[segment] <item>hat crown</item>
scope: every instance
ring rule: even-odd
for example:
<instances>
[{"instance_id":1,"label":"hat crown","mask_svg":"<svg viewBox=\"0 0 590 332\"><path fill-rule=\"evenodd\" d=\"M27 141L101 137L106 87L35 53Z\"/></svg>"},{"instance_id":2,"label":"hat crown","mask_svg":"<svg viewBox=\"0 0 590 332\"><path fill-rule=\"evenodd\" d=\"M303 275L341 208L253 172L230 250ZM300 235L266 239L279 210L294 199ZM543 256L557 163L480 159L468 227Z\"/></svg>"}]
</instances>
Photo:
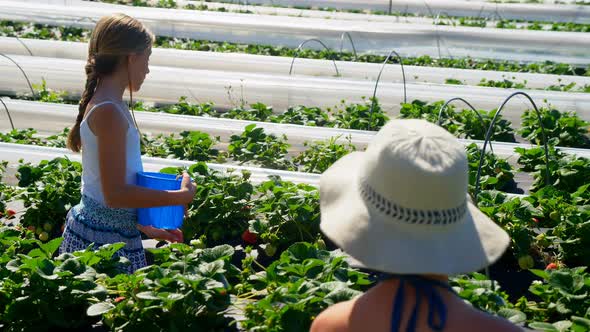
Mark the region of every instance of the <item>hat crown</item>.
<instances>
[{"instance_id":1,"label":"hat crown","mask_svg":"<svg viewBox=\"0 0 590 332\"><path fill-rule=\"evenodd\" d=\"M401 208L403 213L394 214L392 220L408 217L413 223L426 224L449 224L460 219L466 207L466 196L468 184L468 164L464 148L455 137L442 128L423 120L402 120L390 122L380 130L366 150L366 165L359 181L366 200L373 200L373 205L383 212L389 212L396 207ZM441 213L440 219L432 215Z\"/></svg>"}]
</instances>

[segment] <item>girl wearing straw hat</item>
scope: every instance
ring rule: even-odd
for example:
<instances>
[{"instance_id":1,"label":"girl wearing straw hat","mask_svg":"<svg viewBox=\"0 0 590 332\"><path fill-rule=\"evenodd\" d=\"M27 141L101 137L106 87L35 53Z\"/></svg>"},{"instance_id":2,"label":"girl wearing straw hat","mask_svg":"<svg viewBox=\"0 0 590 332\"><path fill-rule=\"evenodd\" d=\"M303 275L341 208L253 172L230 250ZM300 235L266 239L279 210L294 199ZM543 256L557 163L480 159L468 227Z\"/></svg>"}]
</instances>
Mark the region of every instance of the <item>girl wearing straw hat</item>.
<instances>
[{"instance_id":1,"label":"girl wearing straw hat","mask_svg":"<svg viewBox=\"0 0 590 332\"><path fill-rule=\"evenodd\" d=\"M505 320L477 310L456 295L448 283L448 275L478 271L496 261L510 244L508 235L474 206L468 198L468 164L464 148L456 138L440 127L422 120L394 120L385 125L376 135L365 152L356 152L342 158L322 175L320 187L321 209L321 229L328 237L350 255L354 265L381 272L383 276L375 287L356 299L334 305L318 316L312 326L311 332L342 331L522 331L518 327Z\"/></svg>"}]
</instances>

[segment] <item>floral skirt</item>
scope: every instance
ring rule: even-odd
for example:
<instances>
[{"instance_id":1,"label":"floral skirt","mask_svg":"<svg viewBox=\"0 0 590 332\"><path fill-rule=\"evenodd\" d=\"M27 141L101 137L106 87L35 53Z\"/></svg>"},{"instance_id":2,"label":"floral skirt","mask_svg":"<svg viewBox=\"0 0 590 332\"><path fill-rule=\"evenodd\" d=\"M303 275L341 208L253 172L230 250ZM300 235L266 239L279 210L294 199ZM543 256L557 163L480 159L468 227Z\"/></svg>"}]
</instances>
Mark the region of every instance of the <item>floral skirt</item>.
<instances>
[{"instance_id":1,"label":"floral skirt","mask_svg":"<svg viewBox=\"0 0 590 332\"><path fill-rule=\"evenodd\" d=\"M70 210L67 216L66 223L63 235L64 239L60 247L60 253L79 251L84 250L92 244L97 247L107 244L122 242L127 244L114 255L118 256L123 256L130 260L131 264L128 269L129 274L135 272L134 271L147 265L140 232L136 229L137 218L136 214L127 210L107 207L87 196L83 196L81 202Z\"/></svg>"}]
</instances>

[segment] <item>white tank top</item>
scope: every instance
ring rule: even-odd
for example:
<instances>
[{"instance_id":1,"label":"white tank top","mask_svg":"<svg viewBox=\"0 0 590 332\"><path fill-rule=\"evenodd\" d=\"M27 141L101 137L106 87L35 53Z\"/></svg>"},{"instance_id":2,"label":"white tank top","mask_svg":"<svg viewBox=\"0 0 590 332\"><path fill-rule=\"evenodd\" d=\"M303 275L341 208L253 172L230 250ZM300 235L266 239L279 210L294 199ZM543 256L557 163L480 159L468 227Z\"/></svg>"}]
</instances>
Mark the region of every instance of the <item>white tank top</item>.
<instances>
[{"instance_id":1,"label":"white tank top","mask_svg":"<svg viewBox=\"0 0 590 332\"><path fill-rule=\"evenodd\" d=\"M97 138L88 125L87 120L91 113L98 107L107 104L113 104L128 121L129 125L127 131L125 144L126 146L126 173L125 178L127 184L136 184L136 173L143 171L140 146L140 137L138 129L134 125L128 110L117 103L110 101L106 101L95 105L90 109L80 125L81 147L83 172L82 173L82 183L81 188L82 194L87 196L105 205L104 196L101 183ZM135 211L135 209L126 209L124 210Z\"/></svg>"}]
</instances>

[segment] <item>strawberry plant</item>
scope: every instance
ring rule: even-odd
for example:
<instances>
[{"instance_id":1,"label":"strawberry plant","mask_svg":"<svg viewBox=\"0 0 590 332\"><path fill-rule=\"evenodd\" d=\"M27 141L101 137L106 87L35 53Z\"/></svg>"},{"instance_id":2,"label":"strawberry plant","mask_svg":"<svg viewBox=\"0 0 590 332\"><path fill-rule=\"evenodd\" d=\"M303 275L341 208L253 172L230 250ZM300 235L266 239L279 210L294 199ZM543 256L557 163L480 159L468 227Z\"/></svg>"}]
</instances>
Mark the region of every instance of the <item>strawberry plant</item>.
<instances>
[{"instance_id":1,"label":"strawberry plant","mask_svg":"<svg viewBox=\"0 0 590 332\"><path fill-rule=\"evenodd\" d=\"M249 181L250 174L246 171L239 174L234 173L223 176L217 172L209 169L204 163L198 163L189 168L188 172L198 185L196 196L189 209L189 216L182 225L185 239L194 239L204 236L206 242L209 246L239 239L242 232L248 228L248 221L253 217L252 204L254 188ZM164 172L178 173L176 169L163 169Z\"/></svg>"},{"instance_id":2,"label":"strawberry plant","mask_svg":"<svg viewBox=\"0 0 590 332\"><path fill-rule=\"evenodd\" d=\"M51 237L56 236L65 220L67 212L71 207L79 203L81 198L80 188L82 167L80 163L71 161L65 158L57 158L50 161L42 161L36 166L29 163L19 165L17 177L19 181L18 186L22 188L14 197L21 200L27 209L22 217L21 224L26 227L31 226L42 231L37 234L41 236L43 230Z\"/></svg>"},{"instance_id":3,"label":"strawberry plant","mask_svg":"<svg viewBox=\"0 0 590 332\"><path fill-rule=\"evenodd\" d=\"M25 229L0 225L0 252L3 254L0 254L0 279L3 279L8 276L9 272L5 268L7 263L17 256L17 255L29 253L31 250L39 248L41 244L40 240L35 239L35 234Z\"/></svg>"},{"instance_id":4,"label":"strawberry plant","mask_svg":"<svg viewBox=\"0 0 590 332\"><path fill-rule=\"evenodd\" d=\"M36 100L41 102L58 103L66 103L67 92L57 92L53 90L47 88L47 84L45 79L43 78L41 84L33 84L33 88L34 88L36 96Z\"/></svg>"},{"instance_id":5,"label":"strawberry plant","mask_svg":"<svg viewBox=\"0 0 590 332\"><path fill-rule=\"evenodd\" d=\"M441 114L440 125L455 136L464 138L484 140L488 129L496 112L495 110L489 111L477 110L479 116L474 113L471 109L466 109L456 112L455 107L448 104ZM400 112L400 118L422 119L434 123L438 123L439 119L439 114L444 102L440 101L429 103L419 100L415 100L410 103L403 103ZM498 116L491 139L495 141L502 141L515 142L514 135L510 122Z\"/></svg>"},{"instance_id":6,"label":"strawberry plant","mask_svg":"<svg viewBox=\"0 0 590 332\"><path fill-rule=\"evenodd\" d=\"M377 100L375 100L372 114L371 112L372 97L370 100L365 100L363 104L346 104L344 100L343 102L333 110L331 110L333 121L330 127L363 130L377 130L383 126L389 119L389 118L383 110Z\"/></svg>"},{"instance_id":7,"label":"strawberry plant","mask_svg":"<svg viewBox=\"0 0 590 332\"><path fill-rule=\"evenodd\" d=\"M207 249L195 249L183 244L174 244L169 248L153 250L157 264L138 270L133 275L121 274L104 282L111 295L109 298L88 308L88 314L92 316L102 316L102 320L110 329L118 331L136 331L141 329L147 331L162 331L166 330L183 331L224 331L232 320L224 315L230 304L229 287L226 277L228 263L233 255L233 249L228 245Z\"/></svg>"},{"instance_id":8,"label":"strawberry plant","mask_svg":"<svg viewBox=\"0 0 590 332\"><path fill-rule=\"evenodd\" d=\"M480 85L478 86L501 88L508 89L514 88L512 89L525 89L526 87L526 80L522 83L518 83L505 79L498 81L482 79L478 85Z\"/></svg>"},{"instance_id":9,"label":"strawberry plant","mask_svg":"<svg viewBox=\"0 0 590 332\"><path fill-rule=\"evenodd\" d=\"M51 147L62 148L66 148L67 144L67 139L70 129L68 128L64 128L64 130L60 133L46 137L44 140L45 141L47 146Z\"/></svg>"},{"instance_id":10,"label":"strawberry plant","mask_svg":"<svg viewBox=\"0 0 590 332\"><path fill-rule=\"evenodd\" d=\"M514 314L513 307L509 300L508 294L501 290L499 283L490 281L485 275L476 272L468 275L460 275L449 279L449 283L460 297L472 304L476 308L483 311L499 314L510 311ZM523 313L518 321L511 320L517 324L522 322Z\"/></svg>"},{"instance_id":11,"label":"strawberry plant","mask_svg":"<svg viewBox=\"0 0 590 332\"><path fill-rule=\"evenodd\" d=\"M543 216L543 212L537 208L527 199L518 197L509 199L504 194L494 191L484 191L478 197L478 206L482 212L489 216L494 221L501 226L510 235L511 241L511 250L516 258L520 259L529 256L534 253L536 257L531 257L537 261L543 260L538 253L534 252L533 247L536 235L533 228L541 226L533 220ZM529 263L523 265L524 259L518 262L521 268L532 268ZM534 260L532 264L536 264Z\"/></svg>"},{"instance_id":12,"label":"strawberry plant","mask_svg":"<svg viewBox=\"0 0 590 332\"><path fill-rule=\"evenodd\" d=\"M105 278L106 274L100 274L87 262L91 262L95 265L104 260L111 260L114 252L123 246L120 244L101 248L98 256L91 252L81 252L74 254L63 254L54 259L51 258L58 249L62 239L55 239L45 244L39 244L39 248L34 249L25 255L19 255L6 264L5 269L10 272L8 277L4 278L0 286L0 291L9 301L0 304L2 313L0 321L5 324L6 331L45 331L70 328L87 328L99 320L86 315L86 310L92 303L106 299L107 295L107 290L99 284L99 280Z\"/></svg>"},{"instance_id":13,"label":"strawberry plant","mask_svg":"<svg viewBox=\"0 0 590 332\"><path fill-rule=\"evenodd\" d=\"M465 109L460 112L455 114L455 118L458 126L457 129L458 136L471 139L485 140L487 131L491 124L493 119L496 114L497 110L486 111L484 110L477 110L480 116L479 118L472 110ZM514 131L511 126L511 122L499 115L494 124L493 132L490 139L494 141L511 142L515 142Z\"/></svg>"},{"instance_id":14,"label":"strawberry plant","mask_svg":"<svg viewBox=\"0 0 590 332\"><path fill-rule=\"evenodd\" d=\"M547 139L553 145L568 147L585 148L590 147L590 139L588 136L588 129L590 124L578 117L575 113L567 112L561 112L555 109L541 108L540 112L545 133ZM540 145L544 143L541 129L536 112L527 109L522 116L522 125L519 131L520 135L534 144Z\"/></svg>"},{"instance_id":15,"label":"strawberry plant","mask_svg":"<svg viewBox=\"0 0 590 332\"><path fill-rule=\"evenodd\" d=\"M216 149L212 149L213 145L219 142L219 138L211 138L209 134L197 131L182 131L179 138L175 135L159 135L154 138L147 137L146 143L143 147L143 152L151 156L169 158L174 158L191 161L211 161L209 160L223 161L223 155Z\"/></svg>"},{"instance_id":16,"label":"strawberry plant","mask_svg":"<svg viewBox=\"0 0 590 332\"><path fill-rule=\"evenodd\" d=\"M544 256L545 262L561 261L569 266L584 265L588 265L590 261L588 258L590 254L590 242L587 235L590 234L590 223L586 221L590 219L590 214L584 207L576 206L574 202L574 195L555 189L549 185L530 195L527 200L542 212L542 215L537 217L537 224L546 231L536 236L535 241L535 245L539 253Z\"/></svg>"},{"instance_id":17,"label":"strawberry plant","mask_svg":"<svg viewBox=\"0 0 590 332\"><path fill-rule=\"evenodd\" d=\"M304 184L295 184L275 178L258 185L257 191L260 196L257 200L257 208L258 218L250 221L249 231L257 235L264 244L270 244L280 249L285 248L293 243L301 241L313 242L318 237L320 217L319 210L319 193L316 187Z\"/></svg>"},{"instance_id":18,"label":"strawberry plant","mask_svg":"<svg viewBox=\"0 0 590 332\"><path fill-rule=\"evenodd\" d=\"M433 123L437 123L440 110L445 103L441 101L430 103L420 100L414 100L410 103L401 103L400 118L407 119L422 119ZM448 105L441 115L441 126L454 135L457 130L457 125L453 122L454 116L454 108L452 105Z\"/></svg>"},{"instance_id":19,"label":"strawberry plant","mask_svg":"<svg viewBox=\"0 0 590 332\"><path fill-rule=\"evenodd\" d=\"M341 251L330 252L316 249L313 245L306 243L296 243L281 254L280 259L274 262L265 270L250 276L249 281L255 289L266 289L266 295L261 299L247 305L245 311L246 319L240 323L248 330L254 329L262 331L308 331L314 318L327 307L336 303L349 300L361 294L361 290L366 289L370 282L365 274L352 269L348 266Z\"/></svg>"},{"instance_id":20,"label":"strawberry plant","mask_svg":"<svg viewBox=\"0 0 590 332\"><path fill-rule=\"evenodd\" d=\"M314 143L305 142L304 146L308 148L292 160L294 163L300 165L300 171L310 173L322 173L326 170L339 159L351 152L356 151L356 147L351 142L351 138L348 136L348 143L342 144L337 143L338 137L334 137L327 141L312 142Z\"/></svg>"},{"instance_id":21,"label":"strawberry plant","mask_svg":"<svg viewBox=\"0 0 590 332\"><path fill-rule=\"evenodd\" d=\"M101 2L116 4L127 5L129 5L141 7L148 7L151 5L145 0L101 0Z\"/></svg>"},{"instance_id":22,"label":"strawberry plant","mask_svg":"<svg viewBox=\"0 0 590 332\"><path fill-rule=\"evenodd\" d=\"M60 134L52 135L47 137L43 137L39 136L36 130L32 128L26 129L15 129L10 131L6 133L0 133L0 142L18 144L36 145L45 146L64 148L66 146L66 142L69 131L66 127Z\"/></svg>"},{"instance_id":23,"label":"strawberry plant","mask_svg":"<svg viewBox=\"0 0 590 332\"><path fill-rule=\"evenodd\" d=\"M579 187L578 190L571 195L573 205L574 204L582 206L585 205L590 205L590 183L589 183Z\"/></svg>"},{"instance_id":24,"label":"strawberry plant","mask_svg":"<svg viewBox=\"0 0 590 332\"><path fill-rule=\"evenodd\" d=\"M257 127L254 123L245 127L245 131L240 135L232 135L230 138L230 143L228 147L228 155L241 164L248 162L252 162L260 165L266 168L281 169L288 170L293 169L291 162L285 158L288 151L289 146L284 135L280 138L273 135L269 135L265 133L263 128Z\"/></svg>"},{"instance_id":25,"label":"strawberry plant","mask_svg":"<svg viewBox=\"0 0 590 332\"><path fill-rule=\"evenodd\" d=\"M213 108L213 104L210 103L194 104L187 102L186 97L180 97L180 100L176 104L158 109L159 111L172 114L186 115L203 116L211 116L218 113Z\"/></svg>"},{"instance_id":26,"label":"strawberry plant","mask_svg":"<svg viewBox=\"0 0 590 332\"><path fill-rule=\"evenodd\" d=\"M331 121L328 113L324 111L318 107L308 107L300 105L294 107L290 107L284 112L280 114L276 115L272 115L270 118L270 122L279 123L285 123L302 125L309 126L316 126L321 127L328 126Z\"/></svg>"},{"instance_id":27,"label":"strawberry plant","mask_svg":"<svg viewBox=\"0 0 590 332\"><path fill-rule=\"evenodd\" d=\"M571 330L572 331L586 331L590 330L590 299L587 295L590 290L590 275L585 271L586 267L572 268L574 269L538 270L531 271L543 280L541 281L535 281L528 290L540 300L534 301L521 302L520 305L525 312L533 317L533 322L528 326L537 330L546 331ZM552 324L549 322L557 322Z\"/></svg>"},{"instance_id":28,"label":"strawberry plant","mask_svg":"<svg viewBox=\"0 0 590 332\"><path fill-rule=\"evenodd\" d=\"M506 160L498 158L493 154L487 151L481 168L480 185L479 189L484 190L494 189L499 190L506 190L509 184L514 184L514 175L512 167ZM469 185L470 191L474 191L476 182L477 172L480 162L481 154L481 150L474 142L466 147L469 166Z\"/></svg>"},{"instance_id":29,"label":"strawberry plant","mask_svg":"<svg viewBox=\"0 0 590 332\"><path fill-rule=\"evenodd\" d=\"M31 128L27 129L15 129L9 132L5 133L0 133L0 141L6 143L20 144L35 145L44 145L41 138L35 136L38 132L34 129Z\"/></svg>"},{"instance_id":30,"label":"strawberry plant","mask_svg":"<svg viewBox=\"0 0 590 332\"><path fill-rule=\"evenodd\" d=\"M551 147L549 155L549 166L550 182L549 184L560 190L570 193L576 192L579 188L581 184L586 184L590 176L590 160L576 155L566 154ZM520 169L528 172L532 172L535 180L533 184L533 192L545 186L545 176L547 168L545 161L544 148L537 147L529 149L521 148L516 148L515 151L520 154L518 163L524 166Z\"/></svg>"},{"instance_id":31,"label":"strawberry plant","mask_svg":"<svg viewBox=\"0 0 590 332\"><path fill-rule=\"evenodd\" d=\"M227 118L239 120L258 121L267 121L269 117L273 115L273 111L272 107L266 105L261 103L251 104L251 107L248 109L238 108L234 108L225 113L220 116L223 118Z\"/></svg>"}]
</instances>

